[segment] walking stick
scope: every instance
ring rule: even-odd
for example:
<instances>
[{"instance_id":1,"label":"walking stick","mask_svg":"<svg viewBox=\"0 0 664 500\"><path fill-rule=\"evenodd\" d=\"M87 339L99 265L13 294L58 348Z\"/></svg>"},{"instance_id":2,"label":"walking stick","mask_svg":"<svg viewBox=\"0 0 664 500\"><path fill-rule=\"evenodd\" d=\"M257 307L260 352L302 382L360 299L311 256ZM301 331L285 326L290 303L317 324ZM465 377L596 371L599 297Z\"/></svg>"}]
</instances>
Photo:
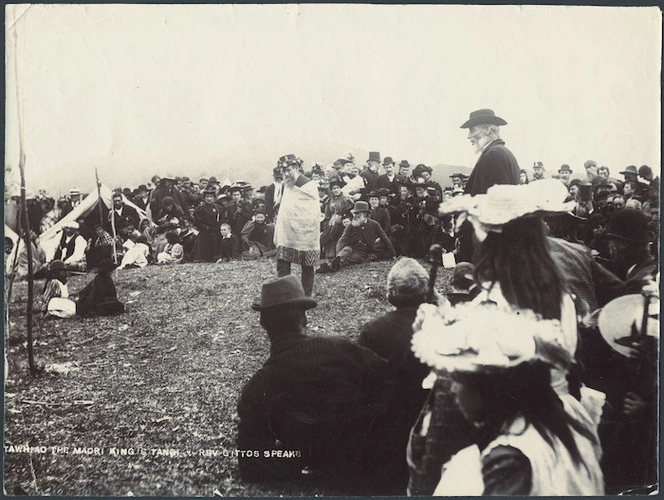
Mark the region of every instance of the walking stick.
<instances>
[{"instance_id":1,"label":"walking stick","mask_svg":"<svg viewBox=\"0 0 664 500\"><path fill-rule=\"evenodd\" d=\"M431 264L431 268L429 272L429 285L427 297L427 303L434 303L434 297L435 283L437 276L437 270L440 266L442 262L442 248L440 244L435 244L430 247L429 252L429 263Z\"/></svg>"}]
</instances>

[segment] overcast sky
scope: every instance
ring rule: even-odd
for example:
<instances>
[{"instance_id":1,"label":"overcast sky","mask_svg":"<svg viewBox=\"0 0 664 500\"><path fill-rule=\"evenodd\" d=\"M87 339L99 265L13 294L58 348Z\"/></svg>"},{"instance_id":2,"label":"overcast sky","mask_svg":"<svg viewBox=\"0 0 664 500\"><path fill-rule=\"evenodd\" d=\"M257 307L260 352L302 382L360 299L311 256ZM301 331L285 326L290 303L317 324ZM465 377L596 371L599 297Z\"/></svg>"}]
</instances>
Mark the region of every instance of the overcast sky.
<instances>
[{"instance_id":1,"label":"overcast sky","mask_svg":"<svg viewBox=\"0 0 664 500\"><path fill-rule=\"evenodd\" d=\"M472 110L489 106L509 123L500 132L522 167L531 170L534 161L542 161L550 173L566 162L579 174L586 159L594 159L616 173L630 164L660 167L660 90L661 18L658 8L470 6L288 5L143 5L24 5L6 7L6 165L16 170L19 158L16 95L16 75L23 123L28 190L44 187L57 195L75 185L83 190L93 188L95 165L106 185L135 187L155 173L240 178L260 167L266 176L251 181L266 183L279 155L298 153L308 166L316 160L327 165L343 153L354 152L362 163L368 150L417 163L473 166L476 159L460 126ZM17 34L18 74L14 69L14 29Z\"/></svg>"}]
</instances>

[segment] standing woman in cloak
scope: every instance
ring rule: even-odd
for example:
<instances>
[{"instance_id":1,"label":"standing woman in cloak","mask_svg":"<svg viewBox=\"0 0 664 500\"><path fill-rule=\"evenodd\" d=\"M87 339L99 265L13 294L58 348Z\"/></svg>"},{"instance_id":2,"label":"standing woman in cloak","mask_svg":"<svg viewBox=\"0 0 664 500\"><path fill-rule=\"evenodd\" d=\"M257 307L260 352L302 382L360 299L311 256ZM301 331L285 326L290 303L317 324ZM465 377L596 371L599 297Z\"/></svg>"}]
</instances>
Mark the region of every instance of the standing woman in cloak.
<instances>
[{"instance_id":1,"label":"standing woman in cloak","mask_svg":"<svg viewBox=\"0 0 664 500\"><path fill-rule=\"evenodd\" d=\"M219 227L220 229L221 208L215 203L216 191L214 188L207 188L203 191L204 203L195 209L194 216L194 225L200 230L194 245L193 254L193 261L215 262L219 251L220 239Z\"/></svg>"},{"instance_id":2,"label":"standing woman in cloak","mask_svg":"<svg viewBox=\"0 0 664 500\"><path fill-rule=\"evenodd\" d=\"M281 203L275 227L274 239L277 250L277 274L279 278L291 273L291 264L299 264L302 268L302 284L307 296L312 296L315 273L314 268L318 262L320 251L320 216L319 197L317 183L310 180L300 172L301 161L293 154L281 156L277 166L283 170L283 178Z\"/></svg>"}]
</instances>

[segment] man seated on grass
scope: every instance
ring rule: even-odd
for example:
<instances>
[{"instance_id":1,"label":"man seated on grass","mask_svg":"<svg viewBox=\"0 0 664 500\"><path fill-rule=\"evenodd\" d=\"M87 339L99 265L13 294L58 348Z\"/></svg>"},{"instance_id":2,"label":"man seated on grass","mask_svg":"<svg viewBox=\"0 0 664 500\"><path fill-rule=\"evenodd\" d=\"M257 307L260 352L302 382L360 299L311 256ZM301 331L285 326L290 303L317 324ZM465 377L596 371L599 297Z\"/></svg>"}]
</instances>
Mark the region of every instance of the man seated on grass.
<instances>
[{"instance_id":1,"label":"man seated on grass","mask_svg":"<svg viewBox=\"0 0 664 500\"><path fill-rule=\"evenodd\" d=\"M311 337L306 335L306 311L316 306L317 302L305 293L300 281L293 274L264 282L260 304L251 307L260 313L260 324L266 330L271 343L270 356L262 367L243 388L238 406L239 421L237 446L240 475L244 481L294 479L301 476L305 470L315 477L344 483L351 477L360 477L366 483L367 471L380 469L380 464L368 457L376 448L371 442L373 423L386 408L390 395L386 363L372 352L343 337Z\"/></svg>"},{"instance_id":2,"label":"man seated on grass","mask_svg":"<svg viewBox=\"0 0 664 500\"><path fill-rule=\"evenodd\" d=\"M369 203L359 200L352 209L353 219L350 225L346 227L336 245L337 255L330 264L325 263L316 271L320 273L335 272L342 267L379 259L396 258L394 248L389 238L378 222L369 218Z\"/></svg>"},{"instance_id":3,"label":"man seated on grass","mask_svg":"<svg viewBox=\"0 0 664 500\"><path fill-rule=\"evenodd\" d=\"M408 469L405 457L410 431L417 418L429 391L422 389L422 380L429 374L430 369L416 358L411 349L412 327L419 305L427 301L429 277L427 271L413 258L401 258L389 271L387 279L387 299L396 309L365 324L362 328L359 339L359 344L371 350L388 362L391 383L395 391L395 396L387 414L382 417L379 426L382 437L379 441L383 458L382 467L382 489L376 493L382 495L405 495L408 483Z\"/></svg>"}]
</instances>

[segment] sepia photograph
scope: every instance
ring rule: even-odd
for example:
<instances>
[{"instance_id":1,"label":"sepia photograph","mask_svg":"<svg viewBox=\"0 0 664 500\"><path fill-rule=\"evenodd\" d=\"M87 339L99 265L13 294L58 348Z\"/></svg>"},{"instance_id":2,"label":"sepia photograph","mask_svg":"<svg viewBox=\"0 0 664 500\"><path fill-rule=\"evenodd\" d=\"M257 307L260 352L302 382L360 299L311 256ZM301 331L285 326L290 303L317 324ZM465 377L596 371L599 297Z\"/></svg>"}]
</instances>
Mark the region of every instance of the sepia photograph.
<instances>
[{"instance_id":1,"label":"sepia photograph","mask_svg":"<svg viewBox=\"0 0 664 500\"><path fill-rule=\"evenodd\" d=\"M655 6L346 4L40 4L5 4L4 386L3 493L8 496L124 497L507 496L651 495L659 493L659 243L660 239L662 12Z\"/></svg>"}]
</instances>

